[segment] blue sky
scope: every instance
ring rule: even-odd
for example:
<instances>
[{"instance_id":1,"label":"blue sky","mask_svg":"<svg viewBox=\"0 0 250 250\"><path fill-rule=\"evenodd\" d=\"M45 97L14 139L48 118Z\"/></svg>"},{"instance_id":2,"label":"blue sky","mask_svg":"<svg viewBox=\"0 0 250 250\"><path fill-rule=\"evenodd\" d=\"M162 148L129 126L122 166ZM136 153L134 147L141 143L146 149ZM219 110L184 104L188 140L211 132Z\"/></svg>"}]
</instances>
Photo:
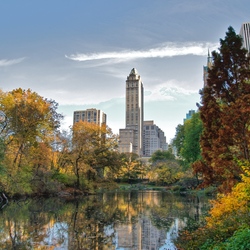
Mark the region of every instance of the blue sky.
<instances>
[{"instance_id":1,"label":"blue sky","mask_svg":"<svg viewBox=\"0 0 250 250\"><path fill-rule=\"evenodd\" d=\"M175 136L175 127L182 122L189 109L196 109L196 103L200 101L199 90L203 85L203 67L206 63L208 49L213 50L219 47L219 39L224 37L228 27L232 26L238 33L243 22L250 22L250 4L249 0L136 0L76 0L72 1L60 0L30 0L0 1L0 88L5 92L16 88L31 89L43 97L52 99L59 103L59 111L65 115L63 128L67 129L73 122L73 111L94 107L102 110L107 114L109 127L116 133L125 126L125 81L132 68L137 69L143 81L145 93L145 103L144 114L145 120L153 120L165 132L168 141Z\"/></svg>"}]
</instances>

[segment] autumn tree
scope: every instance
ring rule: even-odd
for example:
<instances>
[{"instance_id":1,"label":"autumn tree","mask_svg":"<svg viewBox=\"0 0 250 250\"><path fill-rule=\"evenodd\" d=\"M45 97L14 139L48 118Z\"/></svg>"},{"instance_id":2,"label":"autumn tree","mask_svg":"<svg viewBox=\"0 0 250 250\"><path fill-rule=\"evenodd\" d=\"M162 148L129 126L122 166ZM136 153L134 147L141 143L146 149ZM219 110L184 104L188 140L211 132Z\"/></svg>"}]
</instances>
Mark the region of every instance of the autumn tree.
<instances>
[{"instance_id":1,"label":"autumn tree","mask_svg":"<svg viewBox=\"0 0 250 250\"><path fill-rule=\"evenodd\" d=\"M120 156L121 162L121 166L118 170L115 176L116 176L116 178L130 181L132 179L138 179L139 177L144 175L145 177L144 167L142 163L139 159L138 155L134 153L121 153Z\"/></svg>"},{"instance_id":2,"label":"autumn tree","mask_svg":"<svg viewBox=\"0 0 250 250\"><path fill-rule=\"evenodd\" d=\"M111 129L105 126L100 126L96 124L87 122L80 121L75 123L72 129L73 138L72 139L72 149L70 153L71 161L76 178L76 187L79 188L82 186L81 180L87 179L88 180L95 180L99 178L103 178L104 174L105 168L112 168L116 167L116 158L117 139L115 135L113 134Z\"/></svg>"},{"instance_id":3,"label":"autumn tree","mask_svg":"<svg viewBox=\"0 0 250 250\"><path fill-rule=\"evenodd\" d=\"M21 187L28 188L30 179L39 167L43 167L47 168L50 163L48 160L49 158L49 152L51 152L51 143L56 132L59 128L62 116L56 112L58 104L52 100L49 100L42 97L35 92L31 91L30 89L26 90L20 88L9 92L0 92L0 110L4 113L6 118L5 125L1 131L1 138L3 141L5 149L4 154L4 163L6 175L4 176L7 178L2 178L2 183L5 182L5 186L11 188L12 184L14 184L17 192L21 192ZM19 181L22 182L18 187ZM14 192L14 188L10 189Z\"/></svg>"},{"instance_id":4,"label":"autumn tree","mask_svg":"<svg viewBox=\"0 0 250 250\"><path fill-rule=\"evenodd\" d=\"M233 28L229 27L226 33L225 39L220 39L220 48L216 51L212 52L213 65L209 72L207 84L201 92L201 104L200 109L201 119L203 123L204 130L201 139L202 156L203 160L197 161L193 166L195 172L203 175L203 185L209 185L211 184L220 185L224 191L228 191L240 178L241 169L237 161L249 160L250 130L249 132L250 118L250 70L249 59L247 56L247 52L242 46L242 40L240 36L236 34Z\"/></svg>"},{"instance_id":5,"label":"autumn tree","mask_svg":"<svg viewBox=\"0 0 250 250\"><path fill-rule=\"evenodd\" d=\"M177 182L182 175L182 168L180 165L178 160L176 160L174 155L169 151L165 151L157 150L152 155L149 161L151 164L151 168L148 174L150 180L162 185L167 184L171 184Z\"/></svg>"},{"instance_id":6,"label":"autumn tree","mask_svg":"<svg viewBox=\"0 0 250 250\"><path fill-rule=\"evenodd\" d=\"M250 175L249 166L242 166L243 174L241 175L242 181L234 186L230 193L218 195L216 200L211 201L212 206L208 213L208 215L205 219L200 227L191 232L185 231L181 233L177 241L177 246L181 249L249 249L250 244L249 237L250 230L249 225L250 221L249 216L250 192Z\"/></svg>"}]
</instances>

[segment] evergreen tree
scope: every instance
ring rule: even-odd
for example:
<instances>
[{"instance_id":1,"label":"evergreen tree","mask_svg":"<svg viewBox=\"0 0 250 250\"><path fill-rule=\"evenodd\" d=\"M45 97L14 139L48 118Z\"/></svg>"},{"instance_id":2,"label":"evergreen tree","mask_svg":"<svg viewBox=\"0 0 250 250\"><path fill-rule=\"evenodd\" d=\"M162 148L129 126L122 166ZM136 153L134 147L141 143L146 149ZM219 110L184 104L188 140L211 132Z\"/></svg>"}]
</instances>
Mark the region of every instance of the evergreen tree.
<instances>
[{"instance_id":1,"label":"evergreen tree","mask_svg":"<svg viewBox=\"0 0 250 250\"><path fill-rule=\"evenodd\" d=\"M209 71L209 77L206 85L201 92L202 99L200 109L201 118L203 123L204 130L201 138L202 158L204 159L193 164L194 171L197 173L202 173L204 180L203 185L208 185L213 184L220 185L221 189L228 192L234 184L239 180L241 169L238 162L240 161L249 160L249 153L250 133L249 129L250 121L250 76L249 59L247 56L247 52L242 46L242 40L240 36L236 34L233 28L229 27L226 33L225 39L220 39L220 46L219 51L212 51L213 66Z\"/></svg>"}]
</instances>

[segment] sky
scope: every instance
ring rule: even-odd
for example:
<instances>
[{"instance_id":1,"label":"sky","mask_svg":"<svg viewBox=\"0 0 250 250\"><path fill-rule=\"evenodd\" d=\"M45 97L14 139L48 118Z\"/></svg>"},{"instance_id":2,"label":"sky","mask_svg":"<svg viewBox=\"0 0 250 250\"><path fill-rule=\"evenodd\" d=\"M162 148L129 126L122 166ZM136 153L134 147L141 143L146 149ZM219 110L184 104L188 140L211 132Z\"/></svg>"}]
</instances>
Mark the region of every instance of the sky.
<instances>
[{"instance_id":1,"label":"sky","mask_svg":"<svg viewBox=\"0 0 250 250\"><path fill-rule=\"evenodd\" d=\"M250 22L250 0L125 0L70 0L9 0L0 2L0 88L4 91L10 91L17 88L30 89L45 98L56 100L59 105L58 112L65 116L61 128L66 130L73 124L73 111L91 108L101 109L107 116L107 124L117 135L120 128L125 128L125 89L126 79L132 68L136 68L142 79L144 87L144 120L153 120L156 125L163 130L169 143L175 135L177 125L182 123L189 110L197 110L196 103L200 102L199 90L203 87L203 66L206 65L208 51L216 50L219 46L219 39L225 37L225 33L230 25L239 33L241 24L245 22Z\"/></svg>"}]
</instances>

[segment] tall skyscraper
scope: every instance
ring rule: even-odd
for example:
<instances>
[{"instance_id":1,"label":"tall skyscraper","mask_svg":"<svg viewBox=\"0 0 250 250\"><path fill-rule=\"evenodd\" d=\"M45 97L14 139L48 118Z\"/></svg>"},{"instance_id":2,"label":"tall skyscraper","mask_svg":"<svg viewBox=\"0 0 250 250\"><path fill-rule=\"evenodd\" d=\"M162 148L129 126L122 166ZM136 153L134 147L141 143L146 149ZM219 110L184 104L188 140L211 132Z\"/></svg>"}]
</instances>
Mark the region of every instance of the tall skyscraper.
<instances>
[{"instance_id":1,"label":"tall skyscraper","mask_svg":"<svg viewBox=\"0 0 250 250\"><path fill-rule=\"evenodd\" d=\"M243 23L240 30L240 36L242 37L243 41L243 47L248 50L248 53L250 53L250 22L246 23Z\"/></svg>"},{"instance_id":2,"label":"tall skyscraper","mask_svg":"<svg viewBox=\"0 0 250 250\"><path fill-rule=\"evenodd\" d=\"M207 65L205 66L203 66L203 74L204 88L207 84L208 74L208 70L212 68L212 56L211 58L210 53L208 50Z\"/></svg>"},{"instance_id":3,"label":"tall skyscraper","mask_svg":"<svg viewBox=\"0 0 250 250\"><path fill-rule=\"evenodd\" d=\"M73 120L73 124L80 121L80 120L89 122L94 123L100 125L98 126L106 125L107 116L106 115L103 111L95 109L96 108L93 108L89 109L77 111L74 111Z\"/></svg>"},{"instance_id":4,"label":"tall skyscraper","mask_svg":"<svg viewBox=\"0 0 250 250\"><path fill-rule=\"evenodd\" d=\"M134 67L127 78L126 83L126 115L125 119L126 123L126 129L120 129L119 132L120 141L119 146L120 152L132 152L142 156L143 136L143 130L144 108L144 93L143 84L140 76Z\"/></svg>"}]
</instances>

